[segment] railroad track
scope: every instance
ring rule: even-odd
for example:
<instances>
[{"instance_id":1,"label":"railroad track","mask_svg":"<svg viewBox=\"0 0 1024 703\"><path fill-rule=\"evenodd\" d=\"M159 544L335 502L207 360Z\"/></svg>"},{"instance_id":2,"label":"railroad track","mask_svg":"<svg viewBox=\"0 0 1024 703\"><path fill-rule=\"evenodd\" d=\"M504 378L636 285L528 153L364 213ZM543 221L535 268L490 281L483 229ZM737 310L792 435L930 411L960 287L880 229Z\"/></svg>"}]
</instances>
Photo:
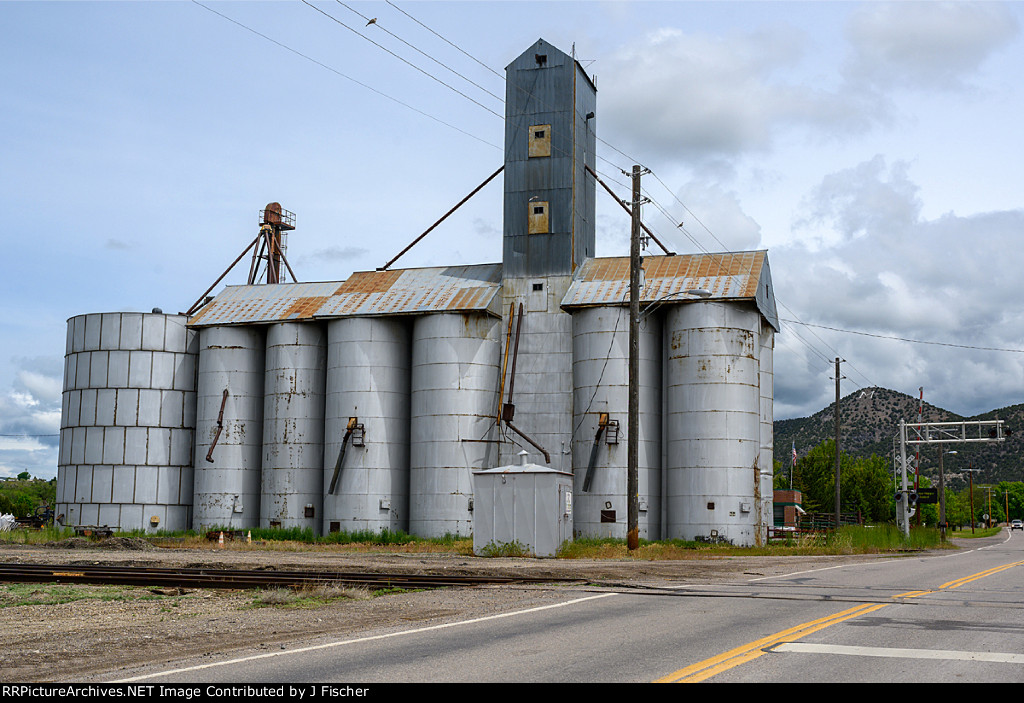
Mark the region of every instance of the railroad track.
<instances>
[{"instance_id":1,"label":"railroad track","mask_svg":"<svg viewBox=\"0 0 1024 703\"><path fill-rule=\"evenodd\" d=\"M347 572L240 570L196 568L160 568L102 565L8 564L0 564L0 582L37 583L67 583L192 588L237 589L251 589L324 585L360 586L375 589L399 588L404 589L419 589L510 584L531 584L580 581L575 579L531 577L471 576L424 574L394 574Z\"/></svg>"}]
</instances>

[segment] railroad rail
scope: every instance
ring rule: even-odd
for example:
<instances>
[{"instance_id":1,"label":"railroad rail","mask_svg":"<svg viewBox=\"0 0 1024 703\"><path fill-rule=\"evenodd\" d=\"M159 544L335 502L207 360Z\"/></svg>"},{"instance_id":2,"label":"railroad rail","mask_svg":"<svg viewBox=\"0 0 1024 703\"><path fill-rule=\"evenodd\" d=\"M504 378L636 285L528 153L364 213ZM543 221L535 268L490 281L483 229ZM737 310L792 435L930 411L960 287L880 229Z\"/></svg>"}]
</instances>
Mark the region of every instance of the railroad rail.
<instances>
[{"instance_id":1,"label":"railroad rail","mask_svg":"<svg viewBox=\"0 0 1024 703\"><path fill-rule=\"evenodd\" d=\"M582 579L543 577L470 576L427 574L386 574L382 573L208 569L204 568L161 568L132 566L60 564L0 564L0 582L37 583L70 583L104 585L125 585L194 588L229 589L261 589L279 587L299 587L328 584L377 589L397 588L404 589L421 589L491 585L532 584L581 581Z\"/></svg>"}]
</instances>

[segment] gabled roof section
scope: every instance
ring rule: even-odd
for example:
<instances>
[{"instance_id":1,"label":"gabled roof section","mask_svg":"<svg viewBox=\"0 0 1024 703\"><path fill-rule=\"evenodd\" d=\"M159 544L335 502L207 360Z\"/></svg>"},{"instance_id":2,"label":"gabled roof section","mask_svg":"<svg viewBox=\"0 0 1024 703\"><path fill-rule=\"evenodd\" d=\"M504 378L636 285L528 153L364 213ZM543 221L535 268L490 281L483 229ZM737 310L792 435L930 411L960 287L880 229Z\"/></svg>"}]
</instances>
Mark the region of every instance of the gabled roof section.
<instances>
[{"instance_id":1,"label":"gabled roof section","mask_svg":"<svg viewBox=\"0 0 1024 703\"><path fill-rule=\"evenodd\" d=\"M642 305L679 303L700 300L749 300L754 302L761 313L776 331L780 329L769 265L766 251L751 251L669 256L644 256L643 261L643 285L640 292ZM560 306L567 310L580 307L629 304L629 257L588 259L578 270ZM706 290L712 294L707 298L700 298L684 293L696 289Z\"/></svg>"},{"instance_id":2,"label":"gabled roof section","mask_svg":"<svg viewBox=\"0 0 1024 703\"><path fill-rule=\"evenodd\" d=\"M487 312L500 317L501 264L479 265L362 272L353 273L346 281L263 285L229 286L190 319L187 325L195 327L241 324L257 324L309 319L326 319L344 317L425 314L444 312Z\"/></svg>"},{"instance_id":3,"label":"gabled roof section","mask_svg":"<svg viewBox=\"0 0 1024 703\"><path fill-rule=\"evenodd\" d=\"M548 57L546 64L549 67L555 67L573 63L581 74L588 82L593 90L597 91L593 81L579 62L573 57L547 42L541 37L536 42L505 67L506 73L510 70L517 70L533 68L538 68L536 56L543 55Z\"/></svg>"}]
</instances>

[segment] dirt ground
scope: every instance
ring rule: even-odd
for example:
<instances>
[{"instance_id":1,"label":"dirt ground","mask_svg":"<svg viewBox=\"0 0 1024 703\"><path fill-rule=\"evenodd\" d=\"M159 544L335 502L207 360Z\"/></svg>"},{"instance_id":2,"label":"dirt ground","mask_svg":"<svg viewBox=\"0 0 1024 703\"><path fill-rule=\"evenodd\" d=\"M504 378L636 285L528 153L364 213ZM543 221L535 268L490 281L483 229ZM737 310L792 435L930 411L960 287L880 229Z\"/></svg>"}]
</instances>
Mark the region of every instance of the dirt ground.
<instances>
[{"instance_id":1,"label":"dirt ground","mask_svg":"<svg viewBox=\"0 0 1024 703\"><path fill-rule=\"evenodd\" d=\"M398 573L527 575L553 579L550 585L486 586L399 593L373 597L364 592L350 592L348 596L313 605L261 605L258 592L197 589L179 592L141 587L119 587L113 600L85 599L52 604L44 587L19 585L21 595L40 602L0 607L0 682L76 682L123 679L147 668L187 659L191 661L308 644L313 641L420 626L537 606L586 591L734 581L880 558L876 556L783 557L712 557L672 561L481 558L450 554L284 551L239 545L218 549L159 548L144 540L113 539L98 543L77 539L51 546L0 545L2 563L101 564L227 568L261 568ZM7 587L0 585L0 605L15 598ZM558 583L559 579L581 579L586 582Z\"/></svg>"}]
</instances>

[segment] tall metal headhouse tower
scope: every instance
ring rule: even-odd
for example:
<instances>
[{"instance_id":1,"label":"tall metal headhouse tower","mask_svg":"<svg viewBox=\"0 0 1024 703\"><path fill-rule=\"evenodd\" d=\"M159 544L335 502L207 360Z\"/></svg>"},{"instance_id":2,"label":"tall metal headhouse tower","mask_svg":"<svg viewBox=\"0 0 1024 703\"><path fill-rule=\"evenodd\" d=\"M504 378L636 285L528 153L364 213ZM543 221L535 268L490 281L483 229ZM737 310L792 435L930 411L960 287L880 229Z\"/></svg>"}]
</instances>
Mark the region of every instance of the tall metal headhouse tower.
<instances>
[{"instance_id":1,"label":"tall metal headhouse tower","mask_svg":"<svg viewBox=\"0 0 1024 703\"><path fill-rule=\"evenodd\" d=\"M596 87L575 59L540 39L506 68L506 112L504 185L502 310L506 361L502 384L503 420L507 421L505 436L517 441L502 443L501 462L512 465L516 454L527 443L548 453L550 467L572 472L572 316L559 307L576 270L588 258L594 256L595 230L594 182L585 169L594 166L596 141L595 131Z\"/></svg>"}]
</instances>

